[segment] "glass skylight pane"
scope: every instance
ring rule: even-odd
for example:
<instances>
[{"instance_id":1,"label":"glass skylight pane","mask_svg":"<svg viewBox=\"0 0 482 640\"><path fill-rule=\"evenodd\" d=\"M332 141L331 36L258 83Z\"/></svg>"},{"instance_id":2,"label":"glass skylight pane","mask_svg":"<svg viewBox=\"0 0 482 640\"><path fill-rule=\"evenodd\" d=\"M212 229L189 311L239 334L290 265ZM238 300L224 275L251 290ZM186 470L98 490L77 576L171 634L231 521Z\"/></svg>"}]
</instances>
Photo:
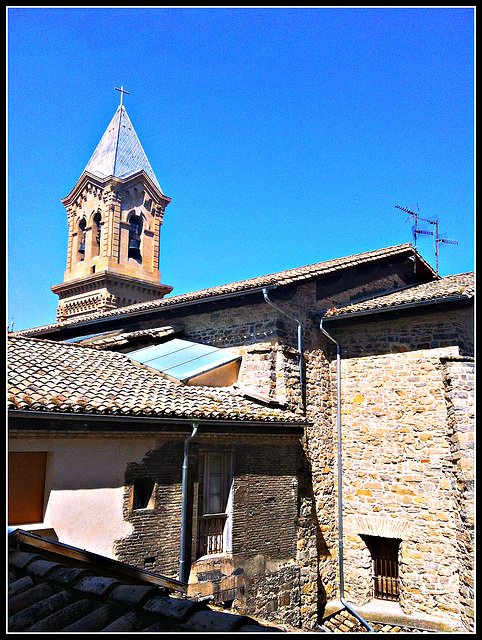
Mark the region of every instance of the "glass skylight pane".
<instances>
[{"instance_id":1,"label":"glass skylight pane","mask_svg":"<svg viewBox=\"0 0 482 640\"><path fill-rule=\"evenodd\" d=\"M165 343L148 347L129 353L128 357L138 362L162 372L179 380L186 380L238 359L238 355L214 347L175 338Z\"/></svg>"},{"instance_id":2,"label":"glass skylight pane","mask_svg":"<svg viewBox=\"0 0 482 640\"><path fill-rule=\"evenodd\" d=\"M179 345L179 340L173 340L168 343L150 346L140 350L129 353L128 357L129 357L141 363L148 364L153 367L152 361L163 359L165 363L179 362L185 359L184 352L190 348L190 343L186 343L183 345ZM166 366L170 366L170 364L163 364L162 367ZM171 345L171 342L176 342L176 345Z\"/></svg>"},{"instance_id":3,"label":"glass skylight pane","mask_svg":"<svg viewBox=\"0 0 482 640\"><path fill-rule=\"evenodd\" d=\"M235 359L235 357L228 358L222 357L217 353L213 353L209 354L203 355L189 361L181 363L178 365L169 369L163 369L164 372L168 374L183 380L213 369Z\"/></svg>"},{"instance_id":4,"label":"glass skylight pane","mask_svg":"<svg viewBox=\"0 0 482 640\"><path fill-rule=\"evenodd\" d=\"M64 340L63 342L70 343L72 343L80 341L85 340L104 335L108 335L111 333L117 333L115 332L107 331L109 332L103 332L90 334L86 335L78 336Z\"/></svg>"}]
</instances>

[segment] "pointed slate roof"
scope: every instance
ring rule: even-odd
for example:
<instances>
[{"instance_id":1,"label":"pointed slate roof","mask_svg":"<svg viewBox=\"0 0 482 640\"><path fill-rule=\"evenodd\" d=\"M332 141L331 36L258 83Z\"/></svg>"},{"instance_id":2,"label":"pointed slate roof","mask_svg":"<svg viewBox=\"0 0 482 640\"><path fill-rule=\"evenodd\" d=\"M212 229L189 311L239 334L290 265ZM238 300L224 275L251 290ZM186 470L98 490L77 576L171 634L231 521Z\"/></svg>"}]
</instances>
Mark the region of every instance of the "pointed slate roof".
<instances>
[{"instance_id":1,"label":"pointed slate roof","mask_svg":"<svg viewBox=\"0 0 482 640\"><path fill-rule=\"evenodd\" d=\"M160 186L130 120L124 106L120 105L95 150L85 169L84 170L101 178L111 177L126 178L143 169L161 192Z\"/></svg>"}]
</instances>

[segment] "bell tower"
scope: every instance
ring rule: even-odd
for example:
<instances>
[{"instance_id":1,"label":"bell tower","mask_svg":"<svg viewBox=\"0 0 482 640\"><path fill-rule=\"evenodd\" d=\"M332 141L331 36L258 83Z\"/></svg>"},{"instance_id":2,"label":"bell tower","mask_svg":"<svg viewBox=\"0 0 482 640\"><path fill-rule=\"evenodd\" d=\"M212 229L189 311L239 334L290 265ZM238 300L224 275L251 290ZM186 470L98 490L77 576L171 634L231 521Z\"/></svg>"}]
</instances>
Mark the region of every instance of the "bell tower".
<instances>
[{"instance_id":1,"label":"bell tower","mask_svg":"<svg viewBox=\"0 0 482 640\"><path fill-rule=\"evenodd\" d=\"M120 105L73 190L62 200L67 212L69 232L66 269L63 283L50 287L59 297L57 316L58 322L116 308L160 298L172 291L172 287L162 284L159 266L160 244L160 232L165 209L171 199L163 194L122 102L124 91L122 86Z\"/></svg>"}]
</instances>

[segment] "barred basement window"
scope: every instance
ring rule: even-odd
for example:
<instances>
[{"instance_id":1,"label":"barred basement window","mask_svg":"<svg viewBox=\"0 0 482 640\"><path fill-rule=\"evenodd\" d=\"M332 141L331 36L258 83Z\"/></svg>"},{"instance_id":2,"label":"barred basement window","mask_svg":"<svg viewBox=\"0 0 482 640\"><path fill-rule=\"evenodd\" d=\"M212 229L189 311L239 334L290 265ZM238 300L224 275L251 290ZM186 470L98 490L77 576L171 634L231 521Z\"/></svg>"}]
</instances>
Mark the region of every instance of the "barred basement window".
<instances>
[{"instance_id":1,"label":"barred basement window","mask_svg":"<svg viewBox=\"0 0 482 640\"><path fill-rule=\"evenodd\" d=\"M364 535L363 538L371 554L372 560L373 597L377 599L395 601L399 600L399 569L398 560L400 539Z\"/></svg>"},{"instance_id":2,"label":"barred basement window","mask_svg":"<svg viewBox=\"0 0 482 640\"><path fill-rule=\"evenodd\" d=\"M151 508L153 505L153 499L154 481L150 478L141 478L136 479L134 483L133 496L133 502L132 506L133 510Z\"/></svg>"}]
</instances>

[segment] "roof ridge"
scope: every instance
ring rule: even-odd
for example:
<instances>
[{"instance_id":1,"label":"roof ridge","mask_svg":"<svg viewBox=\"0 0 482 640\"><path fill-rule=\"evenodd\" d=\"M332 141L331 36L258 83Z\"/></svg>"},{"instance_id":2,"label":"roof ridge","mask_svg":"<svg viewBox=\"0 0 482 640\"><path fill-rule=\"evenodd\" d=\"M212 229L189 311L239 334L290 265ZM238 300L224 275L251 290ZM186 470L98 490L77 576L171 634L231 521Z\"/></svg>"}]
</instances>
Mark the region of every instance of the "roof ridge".
<instances>
[{"instance_id":1,"label":"roof ridge","mask_svg":"<svg viewBox=\"0 0 482 640\"><path fill-rule=\"evenodd\" d=\"M260 287L275 284L285 284L279 279L285 279L290 281L289 275L297 275L307 278L314 274L295 274L296 271L313 270L324 268L328 269L344 268L356 260L376 259L385 256L409 250L415 251L411 243L408 242L379 249L371 250L338 258L318 262L250 278L205 288L172 296L168 296L147 302L142 302L105 312L94 312L90 315L68 321L61 324L55 323L41 327L23 330L25 332L38 330L39 331L71 326L94 320L98 318L108 318L130 313L138 310L162 308L181 302L207 298L213 295L239 291L245 286L248 292L251 285ZM417 253L418 258L429 266L421 256Z\"/></svg>"},{"instance_id":2,"label":"roof ridge","mask_svg":"<svg viewBox=\"0 0 482 640\"><path fill-rule=\"evenodd\" d=\"M116 176L116 169L118 154L118 148L120 133L121 122L122 118L123 110L125 111L125 109L122 104L118 106L116 113L116 115L118 110L119 112L119 116L117 124L117 129L116 142L114 154L113 169L112 174Z\"/></svg>"}]
</instances>

